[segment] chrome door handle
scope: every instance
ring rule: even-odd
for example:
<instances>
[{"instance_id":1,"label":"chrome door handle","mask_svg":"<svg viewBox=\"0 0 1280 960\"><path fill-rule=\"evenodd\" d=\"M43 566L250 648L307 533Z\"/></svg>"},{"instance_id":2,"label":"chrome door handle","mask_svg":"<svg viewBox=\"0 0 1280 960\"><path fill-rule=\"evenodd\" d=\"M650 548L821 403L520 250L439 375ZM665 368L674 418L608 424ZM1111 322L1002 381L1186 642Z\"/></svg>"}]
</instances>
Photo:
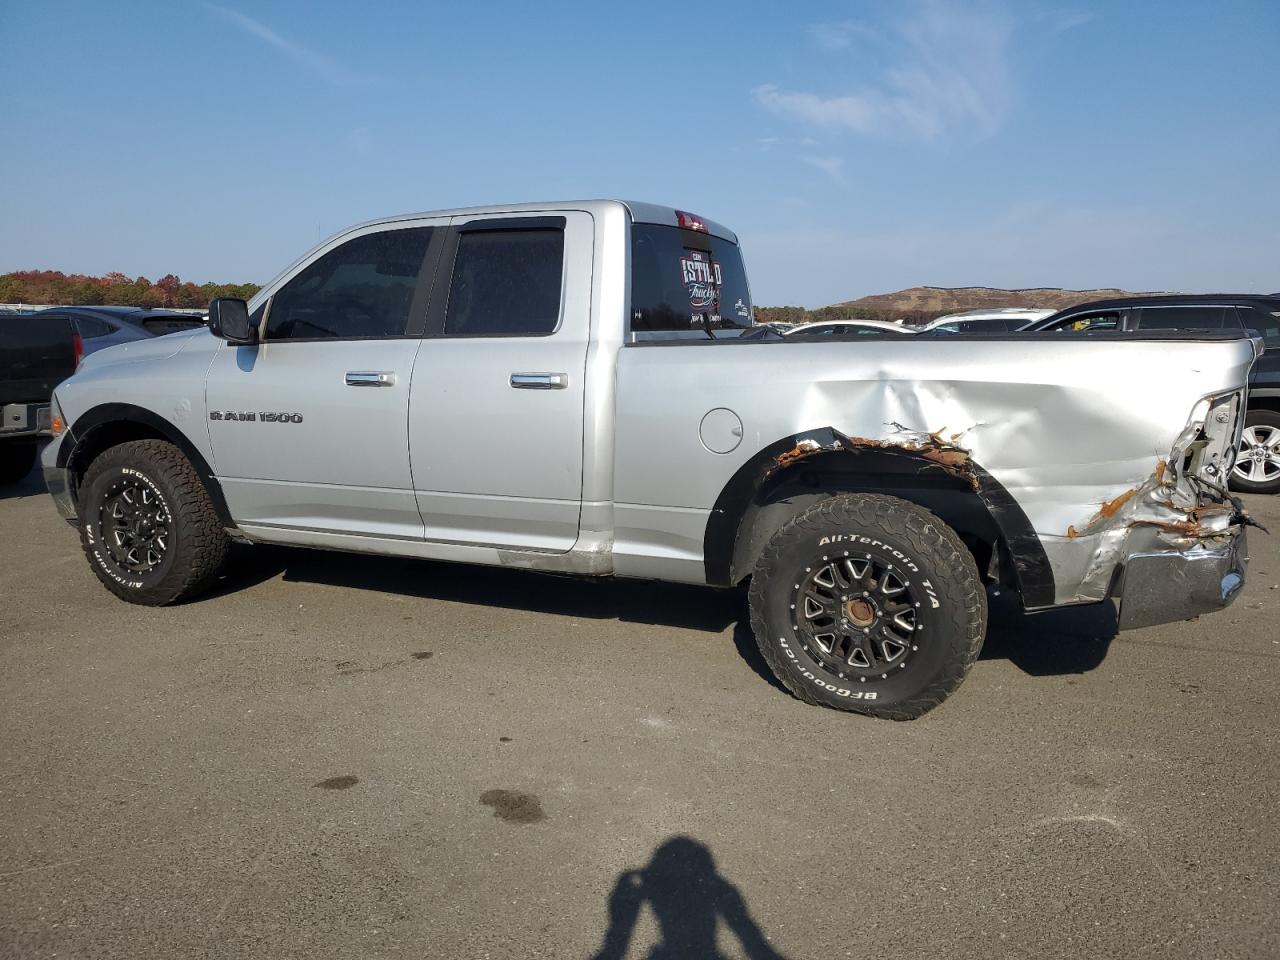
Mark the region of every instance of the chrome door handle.
<instances>
[{"instance_id":1,"label":"chrome door handle","mask_svg":"<svg viewBox=\"0 0 1280 960\"><path fill-rule=\"evenodd\" d=\"M396 380L394 372L350 371L345 374L345 382L347 386L388 387L394 385Z\"/></svg>"},{"instance_id":2,"label":"chrome door handle","mask_svg":"<svg viewBox=\"0 0 1280 960\"><path fill-rule=\"evenodd\" d=\"M566 374L560 373L511 373L509 383L512 388L523 389L565 389L568 385L568 378Z\"/></svg>"}]
</instances>

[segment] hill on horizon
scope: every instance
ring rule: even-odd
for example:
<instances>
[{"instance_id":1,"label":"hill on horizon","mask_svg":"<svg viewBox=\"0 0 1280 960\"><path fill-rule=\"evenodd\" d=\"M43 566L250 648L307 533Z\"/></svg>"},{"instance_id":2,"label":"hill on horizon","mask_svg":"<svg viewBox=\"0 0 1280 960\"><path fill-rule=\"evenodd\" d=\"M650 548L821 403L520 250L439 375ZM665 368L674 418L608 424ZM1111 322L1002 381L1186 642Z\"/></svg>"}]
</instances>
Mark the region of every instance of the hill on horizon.
<instances>
[{"instance_id":1,"label":"hill on horizon","mask_svg":"<svg viewBox=\"0 0 1280 960\"><path fill-rule=\"evenodd\" d=\"M981 286L959 287L940 287L925 286L909 288L892 293L872 295L831 305L836 308L865 308L903 316L928 313L938 316L945 314L985 308L1023 307L1059 310L1094 300L1122 297L1157 295L1166 291L1135 292L1114 288L1078 290L1059 288L1044 288L1006 289Z\"/></svg>"},{"instance_id":2,"label":"hill on horizon","mask_svg":"<svg viewBox=\"0 0 1280 960\"><path fill-rule=\"evenodd\" d=\"M1058 310L1095 300L1123 297L1157 295L1166 291L1135 292L1114 288L1079 290L1041 287L1037 288L1007 289L982 286L952 287L920 286L889 293L866 296L811 310L792 306L755 308L757 322L776 322L795 323L846 318L858 318L895 321L903 318L912 323L924 323L941 316L973 310L1020 307Z\"/></svg>"}]
</instances>

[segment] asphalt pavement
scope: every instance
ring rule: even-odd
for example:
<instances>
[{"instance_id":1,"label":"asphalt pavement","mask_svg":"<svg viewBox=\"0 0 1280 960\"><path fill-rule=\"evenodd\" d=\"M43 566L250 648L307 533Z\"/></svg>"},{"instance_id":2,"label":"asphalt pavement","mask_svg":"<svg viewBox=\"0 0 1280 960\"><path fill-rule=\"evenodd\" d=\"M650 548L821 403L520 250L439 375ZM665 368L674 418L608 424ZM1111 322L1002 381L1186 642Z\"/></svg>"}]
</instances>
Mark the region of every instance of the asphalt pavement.
<instances>
[{"instance_id":1,"label":"asphalt pavement","mask_svg":"<svg viewBox=\"0 0 1280 960\"><path fill-rule=\"evenodd\" d=\"M998 597L984 656L953 699L918 722L890 723L803 705L771 682L749 636L742 593L641 582L589 582L516 571L264 548L237 549L229 577L214 595L177 608L152 610L121 603L100 586L36 478L0 491L0 957L225 958L792 957L1274 957L1280 955L1280 804L1276 695L1280 672L1280 499L1247 500L1274 537L1252 531L1249 581L1237 604L1217 616L1117 635L1110 605L1028 616Z\"/></svg>"}]
</instances>

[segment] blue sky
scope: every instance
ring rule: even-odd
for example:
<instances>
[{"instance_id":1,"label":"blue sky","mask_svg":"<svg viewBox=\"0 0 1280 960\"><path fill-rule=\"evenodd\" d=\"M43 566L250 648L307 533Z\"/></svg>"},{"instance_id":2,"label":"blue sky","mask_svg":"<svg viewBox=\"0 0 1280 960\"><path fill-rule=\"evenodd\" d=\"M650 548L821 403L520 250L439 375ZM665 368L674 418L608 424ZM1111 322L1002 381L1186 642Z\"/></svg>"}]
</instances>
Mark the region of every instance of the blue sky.
<instances>
[{"instance_id":1,"label":"blue sky","mask_svg":"<svg viewBox=\"0 0 1280 960\"><path fill-rule=\"evenodd\" d=\"M0 111L6 130L0 156L0 271L36 268L225 281L266 280L316 241L350 223L390 213L511 200L620 196L669 203L727 223L741 235L757 303L818 305L918 284L1280 291L1280 4L1273 2L718 3L367 3L199 2L67 3L8 0L0 6Z\"/></svg>"}]
</instances>

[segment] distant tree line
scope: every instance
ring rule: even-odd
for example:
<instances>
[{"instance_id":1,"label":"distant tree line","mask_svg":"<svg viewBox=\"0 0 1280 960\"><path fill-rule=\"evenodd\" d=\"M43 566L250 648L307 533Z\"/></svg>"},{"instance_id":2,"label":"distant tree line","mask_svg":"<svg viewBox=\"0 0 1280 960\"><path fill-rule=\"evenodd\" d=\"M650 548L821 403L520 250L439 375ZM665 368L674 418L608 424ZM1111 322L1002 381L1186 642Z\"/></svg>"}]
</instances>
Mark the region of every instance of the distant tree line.
<instances>
[{"instance_id":1,"label":"distant tree line","mask_svg":"<svg viewBox=\"0 0 1280 960\"><path fill-rule=\"evenodd\" d=\"M260 289L259 285L250 283L236 284L207 283L198 285L170 273L154 283L144 276L131 278L121 273L109 273L100 277L51 271L18 271L0 275L0 303L16 303L74 305L113 305L147 307L204 308L215 297L233 297L247 300Z\"/></svg>"}]
</instances>

